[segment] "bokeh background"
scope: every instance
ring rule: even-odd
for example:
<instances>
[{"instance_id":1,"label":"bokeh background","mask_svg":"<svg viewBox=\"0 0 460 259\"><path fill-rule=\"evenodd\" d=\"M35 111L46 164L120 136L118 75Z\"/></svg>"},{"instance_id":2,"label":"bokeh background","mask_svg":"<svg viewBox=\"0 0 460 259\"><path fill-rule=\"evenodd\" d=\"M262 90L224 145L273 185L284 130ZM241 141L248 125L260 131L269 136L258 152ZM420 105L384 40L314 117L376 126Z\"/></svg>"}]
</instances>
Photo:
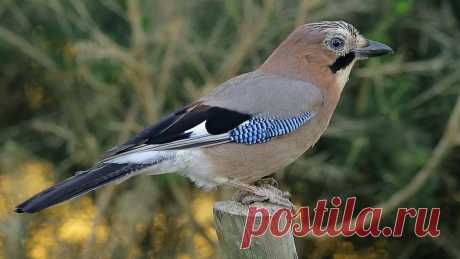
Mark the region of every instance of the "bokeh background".
<instances>
[{"instance_id":1,"label":"bokeh background","mask_svg":"<svg viewBox=\"0 0 460 259\"><path fill-rule=\"evenodd\" d=\"M329 240L306 238L297 239L300 258L460 258L460 151L460 87L460 2L456 0L285 1L149 0L83 0L75 1L41 0L27 1L1 0L0 8L0 258L220 258L212 220L212 206L215 201L230 198L232 190L200 191L186 179L172 175L152 177L140 176L34 215L18 215L13 213L14 206L25 198L79 170L89 167L107 149L121 142L161 116L195 99L230 77L255 69L293 28L310 21L343 19L353 24L367 37L387 43L395 49L395 55L361 62L352 74L331 125L326 134L313 149L277 176L283 189L290 191L296 204L312 205L320 198L358 196L358 207L379 205L385 208L384 224L392 224L395 207L441 207L441 237L419 239L413 233L413 222L408 222L403 238L340 238Z\"/></svg>"}]
</instances>

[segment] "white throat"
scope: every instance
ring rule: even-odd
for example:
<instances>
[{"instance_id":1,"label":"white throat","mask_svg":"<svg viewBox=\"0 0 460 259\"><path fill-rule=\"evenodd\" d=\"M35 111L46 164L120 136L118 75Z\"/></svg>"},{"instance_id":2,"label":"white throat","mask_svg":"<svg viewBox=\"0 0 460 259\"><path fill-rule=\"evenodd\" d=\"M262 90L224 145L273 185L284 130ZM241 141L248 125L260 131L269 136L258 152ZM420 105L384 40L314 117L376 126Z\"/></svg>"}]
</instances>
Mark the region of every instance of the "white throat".
<instances>
[{"instance_id":1,"label":"white throat","mask_svg":"<svg viewBox=\"0 0 460 259\"><path fill-rule=\"evenodd\" d=\"M346 67L337 71L336 74L337 85L338 85L340 93L342 91L349 78L350 73L356 61L356 59Z\"/></svg>"}]
</instances>

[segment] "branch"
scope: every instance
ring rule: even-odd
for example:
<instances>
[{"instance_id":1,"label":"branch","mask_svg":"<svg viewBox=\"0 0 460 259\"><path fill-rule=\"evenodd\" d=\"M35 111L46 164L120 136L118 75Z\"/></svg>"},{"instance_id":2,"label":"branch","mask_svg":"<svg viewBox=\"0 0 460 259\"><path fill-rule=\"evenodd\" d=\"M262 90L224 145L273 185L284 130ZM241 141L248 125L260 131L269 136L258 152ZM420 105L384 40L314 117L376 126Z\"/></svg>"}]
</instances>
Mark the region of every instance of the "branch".
<instances>
[{"instance_id":1,"label":"branch","mask_svg":"<svg viewBox=\"0 0 460 259\"><path fill-rule=\"evenodd\" d=\"M131 29L131 45L130 49L131 55L137 62L139 64L138 68L134 70L135 74L130 74L132 80L131 81L137 89L137 91L144 107L147 121L153 121L156 119L158 111L157 100L161 100L163 98L155 98L157 93L154 93L152 83L153 81L149 73L145 58L145 32L141 22L142 16L141 7L138 0L130 0L128 3L128 19Z\"/></svg>"},{"instance_id":2,"label":"branch","mask_svg":"<svg viewBox=\"0 0 460 259\"><path fill-rule=\"evenodd\" d=\"M460 95L459 95L448 122L447 127L441 139L435 148L430 159L425 166L413 179L408 185L390 197L390 199L380 204L375 205L374 207L383 208L384 215L386 215L391 211L398 207L401 204L405 202L415 195L420 188L425 184L427 180L437 172L436 170L439 166L445 157L457 143L460 135Z\"/></svg>"},{"instance_id":3,"label":"branch","mask_svg":"<svg viewBox=\"0 0 460 259\"><path fill-rule=\"evenodd\" d=\"M266 29L269 24L269 19L275 5L275 1L271 0L265 1L262 9L255 19L253 16L247 16L239 27L239 37L240 39L237 45L231 49L227 56L228 58L223 63L220 67L218 73L221 78L228 78L235 75L243 63L244 59L247 55L256 45L257 40L260 34Z\"/></svg>"},{"instance_id":4,"label":"branch","mask_svg":"<svg viewBox=\"0 0 460 259\"><path fill-rule=\"evenodd\" d=\"M356 74L358 77L365 78L374 78L377 76L394 75L398 75L404 73L422 73L430 71L438 71L445 67L448 63L448 62L445 56L441 56L428 60L417 61L409 62L405 62L401 61L401 57L392 62L383 65L379 65L379 69L375 69L375 66L369 66L366 68L359 69Z\"/></svg>"},{"instance_id":5,"label":"branch","mask_svg":"<svg viewBox=\"0 0 460 259\"><path fill-rule=\"evenodd\" d=\"M14 33L3 27L0 27L0 39L2 39L9 44L15 47L44 67L54 72L57 70L57 67L53 60L46 55L39 49L31 44L21 37Z\"/></svg>"},{"instance_id":6,"label":"branch","mask_svg":"<svg viewBox=\"0 0 460 259\"><path fill-rule=\"evenodd\" d=\"M198 223L195 218L192 209L190 208L190 204L189 200L185 195L183 191L176 183L170 181L169 186L173 194L175 199L179 204L183 211L184 209L185 211L184 215L187 215L190 224L193 229L197 234L201 235L214 250L216 250L217 246L217 242L211 239L211 238L207 233L203 226Z\"/></svg>"}]
</instances>

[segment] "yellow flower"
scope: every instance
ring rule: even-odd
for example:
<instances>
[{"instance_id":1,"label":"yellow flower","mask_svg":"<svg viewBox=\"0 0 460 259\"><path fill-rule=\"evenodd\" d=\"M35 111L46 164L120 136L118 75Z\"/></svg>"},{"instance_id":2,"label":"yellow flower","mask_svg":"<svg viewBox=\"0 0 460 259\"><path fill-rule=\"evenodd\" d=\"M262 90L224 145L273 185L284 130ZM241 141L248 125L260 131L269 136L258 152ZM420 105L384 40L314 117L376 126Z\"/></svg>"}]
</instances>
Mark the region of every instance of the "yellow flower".
<instances>
[{"instance_id":1,"label":"yellow flower","mask_svg":"<svg viewBox=\"0 0 460 259\"><path fill-rule=\"evenodd\" d=\"M0 218L2 218L13 213L14 206L52 184L48 176L51 175L53 170L51 165L44 161L31 160L24 163L15 170L13 171L16 173L0 174Z\"/></svg>"},{"instance_id":2,"label":"yellow flower","mask_svg":"<svg viewBox=\"0 0 460 259\"><path fill-rule=\"evenodd\" d=\"M42 224L38 229L31 233L31 237L28 241L27 245L28 249L27 252L30 258L37 259L44 259L49 258L50 252L56 244L56 243L53 237L54 230L52 225L46 224Z\"/></svg>"}]
</instances>

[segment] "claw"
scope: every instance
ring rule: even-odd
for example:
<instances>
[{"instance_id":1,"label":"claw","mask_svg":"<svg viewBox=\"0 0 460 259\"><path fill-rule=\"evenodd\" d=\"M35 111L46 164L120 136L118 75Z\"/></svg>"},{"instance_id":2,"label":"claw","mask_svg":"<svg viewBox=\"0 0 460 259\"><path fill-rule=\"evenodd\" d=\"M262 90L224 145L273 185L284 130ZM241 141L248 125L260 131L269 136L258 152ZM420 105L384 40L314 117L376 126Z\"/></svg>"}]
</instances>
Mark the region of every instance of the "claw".
<instances>
[{"instance_id":1,"label":"claw","mask_svg":"<svg viewBox=\"0 0 460 259\"><path fill-rule=\"evenodd\" d=\"M246 205L252 204L256 202L266 202L283 207L286 207L294 211L295 207L289 199L290 195L289 192L284 192L271 185L268 186L257 187L253 193L245 191L238 191L233 195L233 199Z\"/></svg>"},{"instance_id":2,"label":"claw","mask_svg":"<svg viewBox=\"0 0 460 259\"><path fill-rule=\"evenodd\" d=\"M263 178L255 182L255 185L260 187L271 186L277 188L279 188L279 184L277 180L275 178L271 177L266 177L268 178Z\"/></svg>"}]
</instances>

